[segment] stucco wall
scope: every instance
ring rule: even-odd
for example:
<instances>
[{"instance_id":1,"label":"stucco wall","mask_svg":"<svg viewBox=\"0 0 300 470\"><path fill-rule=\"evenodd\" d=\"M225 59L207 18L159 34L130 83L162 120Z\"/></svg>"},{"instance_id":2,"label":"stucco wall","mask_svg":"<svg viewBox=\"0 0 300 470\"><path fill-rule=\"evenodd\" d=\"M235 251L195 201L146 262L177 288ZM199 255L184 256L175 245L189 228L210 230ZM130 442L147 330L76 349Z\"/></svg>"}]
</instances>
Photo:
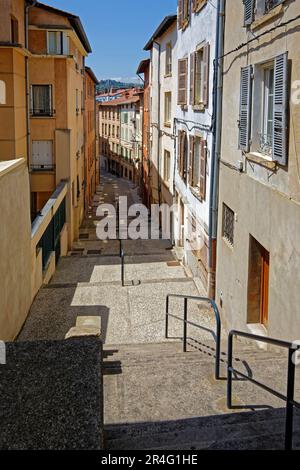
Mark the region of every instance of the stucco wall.
<instances>
[{"instance_id":1,"label":"stucco wall","mask_svg":"<svg viewBox=\"0 0 300 470\"><path fill-rule=\"evenodd\" d=\"M289 87L290 91L294 80L299 80L300 68L299 50L300 26L299 21L264 36L251 45L229 55L224 62L224 85L222 147L220 169L219 221L217 264L217 287L216 298L223 318L228 328L247 329L248 311L249 240L251 234L270 254L269 307L269 321L265 332L272 336L291 340L300 339L300 318L298 312L300 297L299 285L300 247L300 228L299 125L300 107L290 99L288 166L271 170L262 165L247 161L245 156L238 148L238 127L240 95L240 76L241 68L249 64L258 64L269 60L288 50L290 69ZM243 27L243 18L244 12L242 2L237 6L236 0L228 0L226 11L225 53L232 51L239 45L280 23L296 17L300 12L299 2L285 1L283 13L262 25L253 32ZM223 202L235 212L234 243L232 248L222 237L222 228ZM234 169L240 160L245 168L242 173Z\"/></svg>"},{"instance_id":2,"label":"stucco wall","mask_svg":"<svg viewBox=\"0 0 300 470\"><path fill-rule=\"evenodd\" d=\"M8 341L15 338L23 324L29 311L31 300L31 252L30 241L31 233L29 187L29 178L25 160L0 163L0 211L1 215L0 234L0 276L1 280L0 295L0 339Z\"/></svg>"}]
</instances>

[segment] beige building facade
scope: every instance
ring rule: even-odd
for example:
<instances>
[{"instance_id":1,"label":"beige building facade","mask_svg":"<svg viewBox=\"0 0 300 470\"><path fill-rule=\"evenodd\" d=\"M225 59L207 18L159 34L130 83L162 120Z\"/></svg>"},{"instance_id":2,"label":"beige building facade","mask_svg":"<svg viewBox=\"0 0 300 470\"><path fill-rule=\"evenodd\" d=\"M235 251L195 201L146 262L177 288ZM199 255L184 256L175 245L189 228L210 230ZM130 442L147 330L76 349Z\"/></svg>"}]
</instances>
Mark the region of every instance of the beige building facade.
<instances>
[{"instance_id":1,"label":"beige building facade","mask_svg":"<svg viewBox=\"0 0 300 470\"><path fill-rule=\"evenodd\" d=\"M241 329L265 335L292 340L299 339L300 331L300 318L298 312L300 297L299 287L300 245L300 175L299 171L300 155L300 107L297 92L297 81L300 75L299 43L300 39L299 24L300 5L298 1L242 2L227 0L226 5L226 14L223 85L223 113L222 146L220 161L220 179L216 297L224 322L229 329Z\"/></svg>"}]
</instances>

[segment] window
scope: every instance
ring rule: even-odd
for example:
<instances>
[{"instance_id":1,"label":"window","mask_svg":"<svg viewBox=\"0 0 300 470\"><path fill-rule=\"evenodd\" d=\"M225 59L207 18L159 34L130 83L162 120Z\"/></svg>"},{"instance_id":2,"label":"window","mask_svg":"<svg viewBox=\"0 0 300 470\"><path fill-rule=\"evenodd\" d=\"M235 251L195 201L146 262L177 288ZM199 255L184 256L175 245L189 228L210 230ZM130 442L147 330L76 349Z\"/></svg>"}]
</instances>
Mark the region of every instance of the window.
<instances>
[{"instance_id":1,"label":"window","mask_svg":"<svg viewBox=\"0 0 300 470\"><path fill-rule=\"evenodd\" d=\"M46 170L54 170L53 159L53 141L32 141L32 150L31 169L35 171Z\"/></svg>"},{"instance_id":2,"label":"window","mask_svg":"<svg viewBox=\"0 0 300 470\"><path fill-rule=\"evenodd\" d=\"M78 116L79 113L79 91L80 90L76 89L76 112Z\"/></svg>"},{"instance_id":3,"label":"window","mask_svg":"<svg viewBox=\"0 0 300 470\"><path fill-rule=\"evenodd\" d=\"M234 213L224 202L223 205L223 227L222 232L223 238L229 242L233 247L234 243Z\"/></svg>"},{"instance_id":4,"label":"window","mask_svg":"<svg viewBox=\"0 0 300 470\"><path fill-rule=\"evenodd\" d=\"M288 75L288 54L286 53L277 57L273 60L264 64L259 64L254 67L251 65L241 70L240 112L239 125L239 148L247 153L252 152L259 152L260 155L268 157L282 165L287 165L288 149Z\"/></svg>"},{"instance_id":5,"label":"window","mask_svg":"<svg viewBox=\"0 0 300 470\"><path fill-rule=\"evenodd\" d=\"M4 81L0 80L0 105L5 105L6 103L6 85Z\"/></svg>"},{"instance_id":6,"label":"window","mask_svg":"<svg viewBox=\"0 0 300 470\"><path fill-rule=\"evenodd\" d=\"M205 44L205 45L198 49L195 53L191 54L190 65L190 104L194 106L208 106L209 80L209 70L210 52L210 48L209 44Z\"/></svg>"},{"instance_id":7,"label":"window","mask_svg":"<svg viewBox=\"0 0 300 470\"><path fill-rule=\"evenodd\" d=\"M18 44L19 40L19 36L18 23L17 19L12 16L11 19L11 40L12 44Z\"/></svg>"},{"instance_id":8,"label":"window","mask_svg":"<svg viewBox=\"0 0 300 470\"><path fill-rule=\"evenodd\" d=\"M244 26L249 26L253 23L255 19L257 19L270 12L272 9L281 4L286 0L243 0L244 6Z\"/></svg>"},{"instance_id":9,"label":"window","mask_svg":"<svg viewBox=\"0 0 300 470\"><path fill-rule=\"evenodd\" d=\"M270 154L272 153L273 138L274 128L274 67L266 68L263 72L263 100L262 109L263 113L262 120L262 128L260 144L260 148L263 153Z\"/></svg>"},{"instance_id":10,"label":"window","mask_svg":"<svg viewBox=\"0 0 300 470\"><path fill-rule=\"evenodd\" d=\"M178 105L184 106L187 105L187 91L188 59L186 58L178 60Z\"/></svg>"},{"instance_id":11,"label":"window","mask_svg":"<svg viewBox=\"0 0 300 470\"><path fill-rule=\"evenodd\" d=\"M166 58L165 71L165 75L167 76L171 76L172 74L172 44L170 43L169 42L166 46Z\"/></svg>"},{"instance_id":12,"label":"window","mask_svg":"<svg viewBox=\"0 0 300 470\"><path fill-rule=\"evenodd\" d=\"M186 184L187 180L187 168L188 150L188 146L187 135L185 131L179 131L179 142L178 157L179 155L178 161L179 173L181 177L184 181Z\"/></svg>"},{"instance_id":13,"label":"window","mask_svg":"<svg viewBox=\"0 0 300 470\"><path fill-rule=\"evenodd\" d=\"M52 101L52 85L32 85L31 90L31 114L34 116L53 116Z\"/></svg>"},{"instance_id":14,"label":"window","mask_svg":"<svg viewBox=\"0 0 300 470\"><path fill-rule=\"evenodd\" d=\"M183 29L187 27L189 23L190 13L190 0L178 0L178 27L179 29Z\"/></svg>"},{"instance_id":15,"label":"window","mask_svg":"<svg viewBox=\"0 0 300 470\"><path fill-rule=\"evenodd\" d=\"M169 151L165 150L164 153L164 181L167 183L169 183L170 179L170 166L171 156Z\"/></svg>"},{"instance_id":16,"label":"window","mask_svg":"<svg viewBox=\"0 0 300 470\"><path fill-rule=\"evenodd\" d=\"M207 142L199 136L190 136L190 151L189 174L189 183L192 188L201 199L203 202L206 198L206 181L207 159Z\"/></svg>"},{"instance_id":17,"label":"window","mask_svg":"<svg viewBox=\"0 0 300 470\"><path fill-rule=\"evenodd\" d=\"M165 99L164 118L164 125L170 127L171 125L171 110L172 100L172 96L171 92L167 92L166 94L165 92Z\"/></svg>"},{"instance_id":18,"label":"window","mask_svg":"<svg viewBox=\"0 0 300 470\"><path fill-rule=\"evenodd\" d=\"M54 31L50 31L49 33L48 31L48 54L53 55L68 55L69 53L69 38L65 33L61 32Z\"/></svg>"}]
</instances>

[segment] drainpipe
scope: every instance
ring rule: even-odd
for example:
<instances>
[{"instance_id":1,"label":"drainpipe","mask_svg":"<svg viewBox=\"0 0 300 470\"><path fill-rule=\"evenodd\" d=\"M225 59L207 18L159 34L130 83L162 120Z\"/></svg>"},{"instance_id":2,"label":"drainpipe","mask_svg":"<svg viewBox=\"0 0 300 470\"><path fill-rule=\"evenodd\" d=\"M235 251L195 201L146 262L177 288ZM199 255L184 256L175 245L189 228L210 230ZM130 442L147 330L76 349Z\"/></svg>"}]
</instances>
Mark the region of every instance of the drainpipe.
<instances>
[{"instance_id":1,"label":"drainpipe","mask_svg":"<svg viewBox=\"0 0 300 470\"><path fill-rule=\"evenodd\" d=\"M223 55L224 45L224 35L225 13L226 0L218 0L217 21L217 32L216 53L214 63L214 70L213 115L213 132L212 155L212 162L210 188L209 228L209 271L208 294L210 298L215 299L216 256L217 235L218 221L218 205L219 183L219 166L221 147L222 117L223 80L223 59L218 59Z\"/></svg>"},{"instance_id":2,"label":"drainpipe","mask_svg":"<svg viewBox=\"0 0 300 470\"><path fill-rule=\"evenodd\" d=\"M25 58L25 70L26 92L26 120L27 134L26 138L27 144L27 159L28 171L30 168L30 94L29 71L29 60L27 55ZM29 38L28 40L29 33L28 35L29 25L29 9L36 5L37 1L33 1L30 5L28 3L25 7L25 48L28 52Z\"/></svg>"},{"instance_id":3,"label":"drainpipe","mask_svg":"<svg viewBox=\"0 0 300 470\"><path fill-rule=\"evenodd\" d=\"M161 121L160 116L161 94L161 87L160 72L161 66L160 62L161 46L158 42L154 41L153 44L156 44L158 47L158 100L158 132L157 153L157 162L158 184L158 189L159 205L161 205L161 186L160 167L160 149L161 151L160 133Z\"/></svg>"}]
</instances>

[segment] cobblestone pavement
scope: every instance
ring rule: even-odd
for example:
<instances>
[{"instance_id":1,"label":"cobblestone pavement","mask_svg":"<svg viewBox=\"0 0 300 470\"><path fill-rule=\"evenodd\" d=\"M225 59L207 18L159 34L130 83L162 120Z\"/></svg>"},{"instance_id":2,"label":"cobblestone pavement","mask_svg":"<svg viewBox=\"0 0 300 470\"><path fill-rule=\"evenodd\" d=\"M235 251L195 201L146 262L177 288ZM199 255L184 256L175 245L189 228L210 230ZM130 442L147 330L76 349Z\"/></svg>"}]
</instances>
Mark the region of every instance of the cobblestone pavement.
<instances>
[{"instance_id":1,"label":"cobblestone pavement","mask_svg":"<svg viewBox=\"0 0 300 470\"><path fill-rule=\"evenodd\" d=\"M182 264L177 261L176 255L169 241L163 240L130 240L122 242L125 253L125 274L126 286L122 288L121 281L120 244L118 240L100 241L96 234L96 225L99 219L95 214L100 203L115 204L117 197L122 196L128 197L128 207L132 204L140 202L138 190L130 181L104 173L88 217L82 225L79 237L68 256L59 261L56 272L50 284L41 289L33 304L27 321L20 335L19 340L46 339L62 339L70 328L75 325L77 316L101 316L102 334L105 344L125 344L164 341L165 307L167 294L203 295L204 293ZM200 318L203 330L192 331L199 339L207 337L211 339L214 326L214 317L207 304L194 303L190 303L189 314L191 320L199 322ZM175 338L182 337L182 323L174 320L170 324L171 335ZM171 305L173 313L182 315L182 301L174 300Z\"/></svg>"}]
</instances>

